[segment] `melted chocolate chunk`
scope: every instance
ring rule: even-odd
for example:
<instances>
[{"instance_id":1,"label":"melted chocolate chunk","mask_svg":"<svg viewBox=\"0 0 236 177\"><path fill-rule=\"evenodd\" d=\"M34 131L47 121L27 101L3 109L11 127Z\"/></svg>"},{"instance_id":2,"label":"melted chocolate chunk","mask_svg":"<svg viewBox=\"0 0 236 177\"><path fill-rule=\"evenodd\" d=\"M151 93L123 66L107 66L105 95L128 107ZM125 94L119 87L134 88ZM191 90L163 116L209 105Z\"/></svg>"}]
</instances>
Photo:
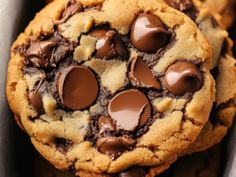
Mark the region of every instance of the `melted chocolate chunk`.
<instances>
[{"instance_id":1,"label":"melted chocolate chunk","mask_svg":"<svg viewBox=\"0 0 236 177\"><path fill-rule=\"evenodd\" d=\"M157 80L155 78L152 72L149 68L148 66L142 59L138 58L137 59L132 61L131 67L130 78L135 84L136 85L143 87L150 88L154 88L160 90L161 88L160 82Z\"/></svg>"},{"instance_id":2,"label":"melted chocolate chunk","mask_svg":"<svg viewBox=\"0 0 236 177\"><path fill-rule=\"evenodd\" d=\"M71 53L72 50L73 52L73 47L70 45L66 43L65 43L62 45L58 46L56 50L54 52L51 58L50 63L50 64L54 64L55 65L61 61L63 59L69 54Z\"/></svg>"},{"instance_id":3,"label":"melted chocolate chunk","mask_svg":"<svg viewBox=\"0 0 236 177\"><path fill-rule=\"evenodd\" d=\"M141 167L132 167L122 172L117 176L119 177L145 177L147 173L147 170L145 168Z\"/></svg>"},{"instance_id":4,"label":"melted chocolate chunk","mask_svg":"<svg viewBox=\"0 0 236 177\"><path fill-rule=\"evenodd\" d=\"M116 35L118 34L116 32L112 30L107 30L99 29L90 33L90 35L96 38L97 38L96 49L95 56L98 58L105 58L109 59L117 57L121 57L125 59L128 58L128 52L123 43Z\"/></svg>"},{"instance_id":5,"label":"melted chocolate chunk","mask_svg":"<svg viewBox=\"0 0 236 177\"><path fill-rule=\"evenodd\" d=\"M45 59L41 59L34 57L30 59L30 62L35 66L39 68L46 68L48 65L47 61L43 60Z\"/></svg>"},{"instance_id":6,"label":"melted chocolate chunk","mask_svg":"<svg viewBox=\"0 0 236 177\"><path fill-rule=\"evenodd\" d=\"M62 70L57 83L58 92L62 102L66 107L71 109L74 110L79 110L84 109L92 105L96 99L98 94L98 82L95 76L92 71L88 68L84 66L68 66Z\"/></svg>"},{"instance_id":7,"label":"melted chocolate chunk","mask_svg":"<svg viewBox=\"0 0 236 177\"><path fill-rule=\"evenodd\" d=\"M56 43L52 41L36 41L38 42L33 42L30 46L27 51L27 56L43 57L43 55L47 55L45 56L49 57L51 53L51 48L56 45Z\"/></svg>"},{"instance_id":8,"label":"melted chocolate chunk","mask_svg":"<svg viewBox=\"0 0 236 177\"><path fill-rule=\"evenodd\" d=\"M26 59L26 65L30 66L34 65L33 66L41 69L46 69L50 67L56 67L56 66L59 62L73 52L73 45L71 44L65 39L57 32L55 32L50 38L48 37L42 37L45 38L40 40L42 41L34 41L30 43L28 49L23 53Z\"/></svg>"},{"instance_id":9,"label":"melted chocolate chunk","mask_svg":"<svg viewBox=\"0 0 236 177\"><path fill-rule=\"evenodd\" d=\"M165 80L166 88L171 92L176 95L181 96L189 92L195 92L200 89L203 83L203 75L199 69L194 65L187 62L177 62L173 64L166 70L165 76Z\"/></svg>"},{"instance_id":10,"label":"melted chocolate chunk","mask_svg":"<svg viewBox=\"0 0 236 177\"><path fill-rule=\"evenodd\" d=\"M38 90L34 91L31 91L29 94L29 100L33 107L38 113L39 114L43 114L44 112L43 104L41 95L40 94L38 91Z\"/></svg>"},{"instance_id":11,"label":"melted chocolate chunk","mask_svg":"<svg viewBox=\"0 0 236 177\"><path fill-rule=\"evenodd\" d=\"M67 6L62 15L61 19L55 22L56 26L57 25L61 24L65 22L72 16L76 13L82 11L83 9L83 8L80 3L73 0L74 1L70 1Z\"/></svg>"},{"instance_id":12,"label":"melted chocolate chunk","mask_svg":"<svg viewBox=\"0 0 236 177\"><path fill-rule=\"evenodd\" d=\"M168 5L176 9L181 11L187 15L192 19L195 20L196 18L197 11L194 5L192 0L164 0Z\"/></svg>"},{"instance_id":13,"label":"melted chocolate chunk","mask_svg":"<svg viewBox=\"0 0 236 177\"><path fill-rule=\"evenodd\" d=\"M174 8L183 12L184 11L186 11L192 9L194 6L192 0L164 0L168 5Z\"/></svg>"},{"instance_id":14,"label":"melted chocolate chunk","mask_svg":"<svg viewBox=\"0 0 236 177\"><path fill-rule=\"evenodd\" d=\"M131 139L124 137L105 137L98 139L98 140L96 144L97 148L103 153L108 155L113 159L117 158L119 155L127 150L129 150L135 145L135 141Z\"/></svg>"},{"instance_id":15,"label":"melted chocolate chunk","mask_svg":"<svg viewBox=\"0 0 236 177\"><path fill-rule=\"evenodd\" d=\"M131 33L131 41L133 45L141 51L146 52L155 52L161 48L162 48L167 45L170 40L170 36L169 34L166 30L163 24L159 18L157 16L149 14L144 14L144 13L139 15L132 26Z\"/></svg>"},{"instance_id":16,"label":"melted chocolate chunk","mask_svg":"<svg viewBox=\"0 0 236 177\"><path fill-rule=\"evenodd\" d=\"M111 119L110 118L105 116L101 116L99 119L98 124L100 134L101 133L107 130L111 131L112 130L116 130L115 126Z\"/></svg>"},{"instance_id":17,"label":"melted chocolate chunk","mask_svg":"<svg viewBox=\"0 0 236 177\"><path fill-rule=\"evenodd\" d=\"M146 124L151 115L151 106L149 101L147 97L141 92L137 90L133 89L129 90L127 90L119 93L112 98L109 103L108 108L108 112L111 117L116 123L117 128L120 129L129 131L133 131L137 128L139 128Z\"/></svg>"},{"instance_id":18,"label":"melted chocolate chunk","mask_svg":"<svg viewBox=\"0 0 236 177\"><path fill-rule=\"evenodd\" d=\"M48 66L49 64L48 60L51 58L52 50L53 47L56 46L56 42L52 41L35 41L37 42L32 42L29 48L27 49L26 56L32 64L36 67L40 68L44 68Z\"/></svg>"},{"instance_id":19,"label":"melted chocolate chunk","mask_svg":"<svg viewBox=\"0 0 236 177\"><path fill-rule=\"evenodd\" d=\"M56 138L55 141L56 146L57 150L63 153L66 153L73 144L74 143L70 140L63 138Z\"/></svg>"}]
</instances>

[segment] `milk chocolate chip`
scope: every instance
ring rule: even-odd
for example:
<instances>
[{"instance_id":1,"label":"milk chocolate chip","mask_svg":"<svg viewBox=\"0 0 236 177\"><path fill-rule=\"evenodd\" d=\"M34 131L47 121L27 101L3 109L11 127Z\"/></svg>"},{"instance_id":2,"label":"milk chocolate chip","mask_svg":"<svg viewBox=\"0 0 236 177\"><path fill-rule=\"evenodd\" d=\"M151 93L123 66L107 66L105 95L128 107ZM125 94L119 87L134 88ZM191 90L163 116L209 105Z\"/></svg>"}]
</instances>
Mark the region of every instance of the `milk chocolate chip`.
<instances>
[{"instance_id":1,"label":"milk chocolate chip","mask_svg":"<svg viewBox=\"0 0 236 177\"><path fill-rule=\"evenodd\" d=\"M168 5L178 10L183 11L189 10L189 9L193 8L194 5L193 4L192 0L164 0Z\"/></svg>"},{"instance_id":2,"label":"milk chocolate chip","mask_svg":"<svg viewBox=\"0 0 236 177\"><path fill-rule=\"evenodd\" d=\"M111 30L107 31L107 30L98 29L100 30L96 30L90 33L90 35L96 38L97 38L96 49L95 56L98 58L105 58L109 59L114 58L119 56L123 58L128 58L128 52L123 43L116 35L117 34L115 31Z\"/></svg>"},{"instance_id":3,"label":"milk chocolate chip","mask_svg":"<svg viewBox=\"0 0 236 177\"><path fill-rule=\"evenodd\" d=\"M194 65L190 63L186 62L177 62L173 64L166 70L165 77L166 88L171 92L176 95L181 96L188 92L195 92L200 89L203 83L203 75L199 69Z\"/></svg>"},{"instance_id":4,"label":"milk chocolate chip","mask_svg":"<svg viewBox=\"0 0 236 177\"><path fill-rule=\"evenodd\" d=\"M146 96L141 92L135 89L130 89L132 90L127 90L119 93L110 100L108 107L108 112L111 117L116 123L117 128L129 131L134 131L137 127L139 128L143 126L148 120L151 115L151 108L150 103Z\"/></svg>"},{"instance_id":5,"label":"milk chocolate chip","mask_svg":"<svg viewBox=\"0 0 236 177\"><path fill-rule=\"evenodd\" d=\"M140 50L144 52L155 52L159 49L165 46L169 42L170 36L169 34L164 27L163 23L161 21L157 16L149 14L141 13L137 18L132 26L131 33L131 41L134 46Z\"/></svg>"},{"instance_id":6,"label":"milk chocolate chip","mask_svg":"<svg viewBox=\"0 0 236 177\"><path fill-rule=\"evenodd\" d=\"M35 66L39 68L44 68L48 66L48 62L45 60L41 58L42 59L34 57L30 59L30 62Z\"/></svg>"},{"instance_id":7,"label":"milk chocolate chip","mask_svg":"<svg viewBox=\"0 0 236 177\"><path fill-rule=\"evenodd\" d=\"M40 68L44 68L48 66L48 61L51 57L52 52L52 48L56 45L56 42L50 41L38 41L36 42L32 42L30 46L27 50L26 55L26 57L28 57L30 62L35 66Z\"/></svg>"},{"instance_id":8,"label":"milk chocolate chip","mask_svg":"<svg viewBox=\"0 0 236 177\"><path fill-rule=\"evenodd\" d=\"M72 109L73 110L79 110L84 109L88 107L93 104L97 97L98 93L98 83L94 74L90 69L84 66L70 66L64 69L63 69L59 77L57 84L58 92L63 104L68 108Z\"/></svg>"},{"instance_id":9,"label":"milk chocolate chip","mask_svg":"<svg viewBox=\"0 0 236 177\"><path fill-rule=\"evenodd\" d=\"M98 149L103 153L108 155L113 159L117 158L119 155L125 151L130 149L134 146L135 142L135 141L125 137L105 137L98 139L98 140L96 144Z\"/></svg>"},{"instance_id":10,"label":"milk chocolate chip","mask_svg":"<svg viewBox=\"0 0 236 177\"><path fill-rule=\"evenodd\" d=\"M99 119L98 124L99 128L99 132L101 133L105 131L106 130L115 130L115 126L111 119L110 118L105 116L101 116Z\"/></svg>"},{"instance_id":11,"label":"milk chocolate chip","mask_svg":"<svg viewBox=\"0 0 236 177\"><path fill-rule=\"evenodd\" d=\"M43 114L44 112L43 104L41 95L40 94L37 90L35 91L31 91L29 94L29 100L33 107L38 113L39 114Z\"/></svg>"},{"instance_id":12,"label":"milk chocolate chip","mask_svg":"<svg viewBox=\"0 0 236 177\"><path fill-rule=\"evenodd\" d=\"M62 18L54 23L57 25L61 24L67 21L67 19L76 13L82 10L83 9L80 3L75 1L71 2L70 0L70 2L64 11L62 15Z\"/></svg>"},{"instance_id":13,"label":"milk chocolate chip","mask_svg":"<svg viewBox=\"0 0 236 177\"><path fill-rule=\"evenodd\" d=\"M181 11L190 17L191 19L195 21L196 19L197 13L197 9L196 9L192 0L164 0L168 5L176 9Z\"/></svg>"},{"instance_id":14,"label":"milk chocolate chip","mask_svg":"<svg viewBox=\"0 0 236 177\"><path fill-rule=\"evenodd\" d=\"M150 88L161 89L161 87L160 82L155 79L153 74L151 70L150 70L148 66L142 59L138 58L134 60L133 59L131 66L131 80L133 80L137 84L144 87Z\"/></svg>"},{"instance_id":15,"label":"milk chocolate chip","mask_svg":"<svg viewBox=\"0 0 236 177\"><path fill-rule=\"evenodd\" d=\"M132 167L120 173L118 177L145 177L147 172L146 171L143 167Z\"/></svg>"}]
</instances>

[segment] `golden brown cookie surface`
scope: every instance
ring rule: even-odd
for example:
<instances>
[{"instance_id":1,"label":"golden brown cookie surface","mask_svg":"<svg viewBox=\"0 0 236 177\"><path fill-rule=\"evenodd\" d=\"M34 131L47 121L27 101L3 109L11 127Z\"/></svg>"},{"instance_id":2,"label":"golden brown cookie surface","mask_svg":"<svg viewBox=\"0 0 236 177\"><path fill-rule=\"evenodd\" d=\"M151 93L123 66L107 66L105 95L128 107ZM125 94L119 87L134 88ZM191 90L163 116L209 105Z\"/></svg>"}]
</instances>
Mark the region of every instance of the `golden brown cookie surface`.
<instances>
[{"instance_id":1,"label":"golden brown cookie surface","mask_svg":"<svg viewBox=\"0 0 236 177\"><path fill-rule=\"evenodd\" d=\"M195 140L208 118L214 97L214 82L209 72L210 67L211 49L205 38L190 19L159 1L152 4L147 1L135 0L123 1L76 1L56 0L40 12L14 44L8 71L7 96L12 110L21 117L22 124L29 135L34 145L43 156L58 168L63 169L73 168L77 171L84 170L100 173L105 172L114 173L134 165L157 165L174 160L179 152L183 151L187 147ZM146 79L138 73L144 70Z\"/></svg>"},{"instance_id":2,"label":"golden brown cookie surface","mask_svg":"<svg viewBox=\"0 0 236 177\"><path fill-rule=\"evenodd\" d=\"M228 37L228 33L220 24L217 14L211 12L204 4L197 0L178 1L174 0L164 0L167 4L183 12L192 18L206 37L211 45L213 52L212 68L211 72L216 81L216 102L212 111L209 122L205 126L197 140L184 152L186 153L190 153L207 149L213 145L220 142L225 135L228 129L231 125L236 112L235 101L236 90L235 87L236 75L235 59L232 55L232 43ZM198 12L195 17L191 16L195 10Z\"/></svg>"}]
</instances>

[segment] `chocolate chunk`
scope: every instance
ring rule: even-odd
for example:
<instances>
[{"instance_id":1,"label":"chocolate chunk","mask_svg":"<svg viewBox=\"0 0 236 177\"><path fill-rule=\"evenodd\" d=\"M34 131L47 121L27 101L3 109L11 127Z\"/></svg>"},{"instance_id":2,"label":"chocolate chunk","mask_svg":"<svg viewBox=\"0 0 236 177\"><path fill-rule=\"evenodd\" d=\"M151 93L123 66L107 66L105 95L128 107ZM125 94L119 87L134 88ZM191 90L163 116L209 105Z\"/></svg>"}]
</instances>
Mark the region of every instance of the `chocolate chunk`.
<instances>
[{"instance_id":1,"label":"chocolate chunk","mask_svg":"<svg viewBox=\"0 0 236 177\"><path fill-rule=\"evenodd\" d=\"M43 104L41 95L40 94L37 90L35 91L33 91L29 93L29 99L33 107L38 113L39 114L43 114L44 112Z\"/></svg>"},{"instance_id":2,"label":"chocolate chunk","mask_svg":"<svg viewBox=\"0 0 236 177\"><path fill-rule=\"evenodd\" d=\"M170 39L170 35L169 34L164 27L164 26L160 19L156 16L149 14L141 13L137 18L132 26L131 33L131 41L134 46L140 50L144 52L155 52L159 49L165 46L166 46Z\"/></svg>"},{"instance_id":3,"label":"chocolate chunk","mask_svg":"<svg viewBox=\"0 0 236 177\"><path fill-rule=\"evenodd\" d=\"M101 116L99 119L98 124L100 133L104 132L106 130L115 130L115 126L111 119L110 118L105 116Z\"/></svg>"},{"instance_id":4,"label":"chocolate chunk","mask_svg":"<svg viewBox=\"0 0 236 177\"><path fill-rule=\"evenodd\" d=\"M148 172L144 169L146 168L140 167L132 167L122 172L117 176L120 177L145 177L147 173Z\"/></svg>"},{"instance_id":5,"label":"chocolate chunk","mask_svg":"<svg viewBox=\"0 0 236 177\"><path fill-rule=\"evenodd\" d=\"M51 57L52 52L52 48L56 45L56 42L52 41L39 41L35 42L32 42L29 48L27 49L26 56L33 65L40 68L44 68L48 66L48 61Z\"/></svg>"},{"instance_id":6,"label":"chocolate chunk","mask_svg":"<svg viewBox=\"0 0 236 177\"><path fill-rule=\"evenodd\" d=\"M73 144L74 143L70 140L63 138L55 138L55 142L57 150L63 153L66 153Z\"/></svg>"},{"instance_id":7,"label":"chocolate chunk","mask_svg":"<svg viewBox=\"0 0 236 177\"><path fill-rule=\"evenodd\" d=\"M106 137L98 139L98 140L96 144L97 148L103 153L108 155L113 159L117 158L120 154L130 149L134 146L135 142L134 140L124 137Z\"/></svg>"},{"instance_id":8,"label":"chocolate chunk","mask_svg":"<svg viewBox=\"0 0 236 177\"><path fill-rule=\"evenodd\" d=\"M67 6L62 15L61 19L55 22L56 26L57 25L61 24L67 21L71 16L80 11L83 9L80 3L75 1L74 2L70 2Z\"/></svg>"},{"instance_id":9,"label":"chocolate chunk","mask_svg":"<svg viewBox=\"0 0 236 177\"><path fill-rule=\"evenodd\" d=\"M56 64L58 63L67 56L73 51L73 47L70 45L66 43L64 43L62 44L56 48L56 49L53 54L52 60L50 60L51 65L52 63Z\"/></svg>"},{"instance_id":10,"label":"chocolate chunk","mask_svg":"<svg viewBox=\"0 0 236 177\"><path fill-rule=\"evenodd\" d=\"M197 11L192 0L164 0L168 5L176 9L181 11L187 15L193 20L195 21L197 15Z\"/></svg>"},{"instance_id":11,"label":"chocolate chunk","mask_svg":"<svg viewBox=\"0 0 236 177\"><path fill-rule=\"evenodd\" d=\"M45 60L41 58L42 59L34 57L32 58L30 58L29 61L35 66L39 68L46 68L48 64L49 63Z\"/></svg>"},{"instance_id":12,"label":"chocolate chunk","mask_svg":"<svg viewBox=\"0 0 236 177\"><path fill-rule=\"evenodd\" d=\"M166 87L169 91L176 95L181 96L188 92L195 92L200 89L203 83L203 75L199 69L194 65L187 62L177 62L173 64L166 70L166 71L164 79L165 79Z\"/></svg>"},{"instance_id":13,"label":"chocolate chunk","mask_svg":"<svg viewBox=\"0 0 236 177\"><path fill-rule=\"evenodd\" d=\"M174 8L183 12L190 9L194 7L192 0L164 0L168 5Z\"/></svg>"},{"instance_id":14,"label":"chocolate chunk","mask_svg":"<svg viewBox=\"0 0 236 177\"><path fill-rule=\"evenodd\" d=\"M57 83L58 92L63 104L68 108L74 110L79 110L84 109L88 107L93 104L97 97L98 93L98 82L93 72L88 68L84 66L68 66L62 70Z\"/></svg>"},{"instance_id":15,"label":"chocolate chunk","mask_svg":"<svg viewBox=\"0 0 236 177\"><path fill-rule=\"evenodd\" d=\"M96 49L95 56L98 58L108 58L106 59L114 58L119 56L123 58L128 58L128 52L123 43L116 35L117 34L115 31L111 30L107 31L107 30L98 29L100 30L96 30L90 33L90 35L96 38L97 38Z\"/></svg>"},{"instance_id":16,"label":"chocolate chunk","mask_svg":"<svg viewBox=\"0 0 236 177\"><path fill-rule=\"evenodd\" d=\"M51 41L35 41L37 42L32 42L30 46L27 51L27 56L32 56L39 57L43 55L50 56L51 52L51 47L55 46L55 42Z\"/></svg>"},{"instance_id":17,"label":"chocolate chunk","mask_svg":"<svg viewBox=\"0 0 236 177\"><path fill-rule=\"evenodd\" d=\"M108 107L108 112L111 117L116 123L117 128L129 131L134 131L137 127L139 128L141 127L147 122L151 115L151 108L150 103L146 96L141 92L135 89L131 89L119 93L110 100Z\"/></svg>"},{"instance_id":18,"label":"chocolate chunk","mask_svg":"<svg viewBox=\"0 0 236 177\"><path fill-rule=\"evenodd\" d=\"M150 70L148 66L142 59L138 58L134 60L133 59L131 66L131 71L130 75L131 80L133 80L137 85L149 88L161 89L161 87L160 82L155 79L153 74L151 70Z\"/></svg>"}]
</instances>

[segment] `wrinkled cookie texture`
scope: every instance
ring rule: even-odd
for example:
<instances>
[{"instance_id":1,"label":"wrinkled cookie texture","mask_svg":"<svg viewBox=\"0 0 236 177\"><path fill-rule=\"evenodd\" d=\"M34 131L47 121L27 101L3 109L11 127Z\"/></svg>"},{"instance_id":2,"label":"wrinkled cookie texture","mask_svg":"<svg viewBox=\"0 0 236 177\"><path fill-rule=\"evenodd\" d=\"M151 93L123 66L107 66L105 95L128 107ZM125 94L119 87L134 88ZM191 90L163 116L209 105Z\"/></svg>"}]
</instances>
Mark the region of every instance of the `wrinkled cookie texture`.
<instances>
[{"instance_id":1,"label":"wrinkled cookie texture","mask_svg":"<svg viewBox=\"0 0 236 177\"><path fill-rule=\"evenodd\" d=\"M232 48L232 42L228 38L228 34L226 30L222 28L216 14L212 13L205 7L204 3L202 3L198 0L179 1L175 0L165 0L166 3L171 6L182 11L188 15L184 7L191 7L198 12L195 21L212 46L213 53L212 68L211 72L216 81L216 101L213 108L211 112L210 119L206 124L204 128L195 142L186 149L182 155L187 153L189 154L198 151L204 150L220 142L225 135L228 129L232 124L236 109L235 99L236 91L235 87L236 75L236 65L235 67L236 60L232 56L231 52Z\"/></svg>"},{"instance_id":2,"label":"wrinkled cookie texture","mask_svg":"<svg viewBox=\"0 0 236 177\"><path fill-rule=\"evenodd\" d=\"M175 163L166 171L157 177L200 177L198 176L205 177L218 177L220 172L222 159L221 155L222 155L220 146L217 146L209 150L181 158ZM71 177L75 177L73 173L62 171L56 169L49 163L38 154L35 154L33 164L35 177ZM84 172L79 173L80 177L144 177L145 175L149 177L152 175L147 174L147 168L137 168L133 167L128 170L124 171L119 174L111 174L113 175L105 174L99 174Z\"/></svg>"},{"instance_id":3,"label":"wrinkled cookie texture","mask_svg":"<svg viewBox=\"0 0 236 177\"><path fill-rule=\"evenodd\" d=\"M82 170L98 173L117 173L123 171L119 176L137 176L135 168L140 169L139 175L146 175L147 171L137 166L144 166L163 165L154 170L153 174L176 159L180 153L195 141L208 119L213 102L215 98L214 81L209 71L212 66L211 60L212 56L211 47L205 37L196 26L188 17L167 5L162 1L136 0L55 0L39 13L13 45L11 52L11 58L8 69L7 92L8 101L19 123L29 135L33 144L40 153L58 169L69 169L79 176ZM195 10L191 15L196 18Z\"/></svg>"}]
</instances>

